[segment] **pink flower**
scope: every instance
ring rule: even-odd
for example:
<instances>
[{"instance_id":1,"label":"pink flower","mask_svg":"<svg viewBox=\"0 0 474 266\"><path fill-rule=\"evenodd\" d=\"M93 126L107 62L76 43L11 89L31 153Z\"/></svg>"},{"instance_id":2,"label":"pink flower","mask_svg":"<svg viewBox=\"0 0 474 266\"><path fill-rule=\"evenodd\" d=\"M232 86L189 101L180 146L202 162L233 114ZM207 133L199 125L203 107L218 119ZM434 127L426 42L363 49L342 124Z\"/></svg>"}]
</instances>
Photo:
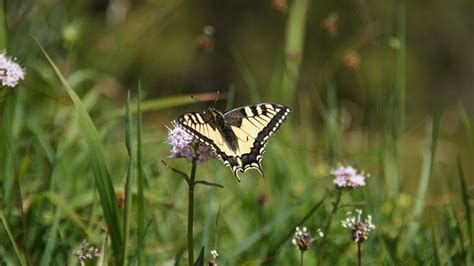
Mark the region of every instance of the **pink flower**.
<instances>
[{"instance_id":1,"label":"pink flower","mask_svg":"<svg viewBox=\"0 0 474 266\"><path fill-rule=\"evenodd\" d=\"M202 143L196 141L193 136L186 132L185 130L175 123L173 123L174 129L168 129L169 131L167 142L171 147L171 153L170 157L175 158L187 158L190 162L195 155L196 151L193 148L197 142L197 152L198 156L197 162L204 163L217 157L210 147Z\"/></svg>"},{"instance_id":2,"label":"pink flower","mask_svg":"<svg viewBox=\"0 0 474 266\"><path fill-rule=\"evenodd\" d=\"M1 52L0 55L0 85L13 88L17 86L20 81L24 79L25 75L25 73L22 67L17 63L13 60L9 58L5 55L5 52Z\"/></svg>"},{"instance_id":3,"label":"pink flower","mask_svg":"<svg viewBox=\"0 0 474 266\"><path fill-rule=\"evenodd\" d=\"M337 188L355 188L365 186L366 184L365 180L366 176L362 173L357 173L357 170L351 166L344 166L340 164L336 168L331 171L330 174L334 176L333 182Z\"/></svg>"}]
</instances>

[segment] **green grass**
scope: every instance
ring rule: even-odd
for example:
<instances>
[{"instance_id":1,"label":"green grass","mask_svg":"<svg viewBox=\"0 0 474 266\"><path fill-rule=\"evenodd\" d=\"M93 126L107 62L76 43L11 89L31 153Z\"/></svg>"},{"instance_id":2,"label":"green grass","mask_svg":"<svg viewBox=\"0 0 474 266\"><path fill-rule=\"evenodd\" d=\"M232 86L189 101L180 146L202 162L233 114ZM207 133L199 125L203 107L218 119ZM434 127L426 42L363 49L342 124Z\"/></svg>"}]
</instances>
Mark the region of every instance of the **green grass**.
<instances>
[{"instance_id":1,"label":"green grass","mask_svg":"<svg viewBox=\"0 0 474 266\"><path fill-rule=\"evenodd\" d=\"M102 265L204 265L212 259L210 251L216 248L218 265L294 265L300 262L300 253L291 243L296 226L305 226L314 234L320 227L326 235L303 254L305 265L353 265L357 263L358 246L351 240L351 232L340 225L347 212L359 209L372 216L376 228L362 245L363 265L471 265L474 260L474 234L472 212L472 183L474 144L470 91L449 92L454 88L464 88L472 78L463 71L473 66L464 57L472 52L466 45L460 58L454 57L461 48L445 51L445 44L472 44L462 25L470 23L455 4L426 10L448 26L426 17L426 26L420 26L413 15L422 8L409 1L392 1L370 5L300 0L287 1L287 9L271 10L271 3L229 2L229 7L210 1L198 3L151 1L122 6L126 1L113 1L109 3L45 1L22 2L4 1L0 2L0 46L26 69L27 77L16 89L0 87L0 265L80 265L73 253L85 239L102 252L93 262ZM294 110L278 133L270 139L263 161L264 178L255 171L244 173L239 184L230 170L217 160L192 166L186 159L169 158L170 148L166 140L172 121L185 112L199 112L213 105L218 90L220 95L215 108L225 110L262 101L288 104ZM364 188L336 191L330 172L340 162L371 174ZM216 27L212 51L199 50L195 43L206 23ZM338 13L337 35L331 37L320 24L330 11ZM348 66L345 57L349 49L360 55L360 66ZM431 46L420 40L431 27L438 30ZM449 25L460 32L444 31ZM192 219L189 210L190 203L194 207ZM423 61L434 56L440 61Z\"/></svg>"}]
</instances>

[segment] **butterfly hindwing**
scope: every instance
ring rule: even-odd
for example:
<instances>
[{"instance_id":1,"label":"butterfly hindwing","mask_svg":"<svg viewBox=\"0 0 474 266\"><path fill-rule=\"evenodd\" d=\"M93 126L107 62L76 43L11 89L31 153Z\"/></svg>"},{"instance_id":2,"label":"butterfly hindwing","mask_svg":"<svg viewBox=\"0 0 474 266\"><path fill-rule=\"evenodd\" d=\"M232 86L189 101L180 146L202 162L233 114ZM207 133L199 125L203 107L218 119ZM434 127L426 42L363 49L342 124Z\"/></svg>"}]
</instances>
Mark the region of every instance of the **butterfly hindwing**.
<instances>
[{"instance_id":1,"label":"butterfly hindwing","mask_svg":"<svg viewBox=\"0 0 474 266\"><path fill-rule=\"evenodd\" d=\"M259 104L240 107L223 114L211 108L207 111L199 113L190 113L182 115L178 120L179 124L193 136L209 146L214 150L225 165L230 167L239 181L238 173L243 172L251 168L257 169L262 174L261 164L262 156L269 138L281 125L291 111L288 107L278 104L261 103Z\"/></svg>"},{"instance_id":2,"label":"butterfly hindwing","mask_svg":"<svg viewBox=\"0 0 474 266\"><path fill-rule=\"evenodd\" d=\"M237 168L233 169L235 174L238 171L243 172L250 168L254 168L258 170L262 173L261 165L262 155L265 151L265 148L269 138L274 132L276 132L291 111L288 107L277 104L270 104L265 103L261 104L246 106L234 109L224 114L225 119L233 130L237 138L239 150L239 160L237 160Z\"/></svg>"}]
</instances>

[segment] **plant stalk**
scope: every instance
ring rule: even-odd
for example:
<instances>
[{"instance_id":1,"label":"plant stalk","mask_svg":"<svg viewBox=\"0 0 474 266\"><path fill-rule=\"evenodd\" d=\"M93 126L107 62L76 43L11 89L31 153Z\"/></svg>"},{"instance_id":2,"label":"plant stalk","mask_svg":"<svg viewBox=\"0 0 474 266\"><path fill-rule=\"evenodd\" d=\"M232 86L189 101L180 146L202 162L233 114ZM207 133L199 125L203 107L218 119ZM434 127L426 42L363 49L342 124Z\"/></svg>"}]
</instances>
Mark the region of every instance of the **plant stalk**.
<instances>
[{"instance_id":1,"label":"plant stalk","mask_svg":"<svg viewBox=\"0 0 474 266\"><path fill-rule=\"evenodd\" d=\"M327 237L329 234L329 233L331 222L337 210L338 209L342 194L338 189L336 199L333 205L333 208L331 212L330 216L329 216L323 232L325 237L320 240L322 241L321 242L319 248L317 249L320 254L318 257L318 261L317 266L321 265L323 254L323 248L325 244Z\"/></svg>"},{"instance_id":2,"label":"plant stalk","mask_svg":"<svg viewBox=\"0 0 474 266\"><path fill-rule=\"evenodd\" d=\"M361 260L362 256L361 255L361 243L357 242L358 252L358 265L360 266L362 265Z\"/></svg>"},{"instance_id":3,"label":"plant stalk","mask_svg":"<svg viewBox=\"0 0 474 266\"><path fill-rule=\"evenodd\" d=\"M301 250L300 259L300 265L303 266L304 266L304 259L303 261L304 256L304 252L305 251Z\"/></svg>"},{"instance_id":4,"label":"plant stalk","mask_svg":"<svg viewBox=\"0 0 474 266\"><path fill-rule=\"evenodd\" d=\"M187 231L188 253L188 264L189 266L193 266L194 262L193 247L193 226L194 204L194 196L195 178L197 163L197 156L193 158L192 163L192 167L190 177L189 187L188 202L188 226Z\"/></svg>"}]
</instances>

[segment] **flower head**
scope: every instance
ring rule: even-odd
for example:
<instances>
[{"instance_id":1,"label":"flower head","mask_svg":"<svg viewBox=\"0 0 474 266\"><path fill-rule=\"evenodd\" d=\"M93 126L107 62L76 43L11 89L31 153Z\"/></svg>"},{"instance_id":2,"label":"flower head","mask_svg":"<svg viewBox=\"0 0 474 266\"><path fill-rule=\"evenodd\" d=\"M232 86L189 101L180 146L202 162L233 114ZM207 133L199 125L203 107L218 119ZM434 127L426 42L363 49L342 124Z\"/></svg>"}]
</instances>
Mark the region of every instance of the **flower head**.
<instances>
[{"instance_id":1,"label":"flower head","mask_svg":"<svg viewBox=\"0 0 474 266\"><path fill-rule=\"evenodd\" d=\"M187 158L190 162L198 154L197 162L203 163L209 160L217 158L215 154L210 147L198 141L191 135L187 132L180 126L173 122L172 124L174 128L169 130L167 142L171 147L171 153L170 157L175 158Z\"/></svg>"},{"instance_id":2,"label":"flower head","mask_svg":"<svg viewBox=\"0 0 474 266\"><path fill-rule=\"evenodd\" d=\"M215 262L216 258L220 255L216 252L218 251L214 249L215 250L211 250L211 252L210 250L211 256L214 258L206 264L209 266L216 266L218 265L216 261Z\"/></svg>"},{"instance_id":3,"label":"flower head","mask_svg":"<svg viewBox=\"0 0 474 266\"><path fill-rule=\"evenodd\" d=\"M314 241L315 240L324 236L323 232L319 229L318 228L316 237L313 237L306 227L296 227L294 238L292 240L292 244L301 251L303 252L310 249Z\"/></svg>"},{"instance_id":4,"label":"flower head","mask_svg":"<svg viewBox=\"0 0 474 266\"><path fill-rule=\"evenodd\" d=\"M355 70L359 69L361 63L361 59L359 54L354 50L351 50L347 51L343 59L343 62L346 67L350 69Z\"/></svg>"},{"instance_id":5,"label":"flower head","mask_svg":"<svg viewBox=\"0 0 474 266\"><path fill-rule=\"evenodd\" d=\"M101 255L98 248L92 246L84 239L82 243L81 242L81 247L80 249L73 252L73 255L77 257L81 266L85 265L87 260L92 260L96 257L98 257Z\"/></svg>"},{"instance_id":6,"label":"flower head","mask_svg":"<svg viewBox=\"0 0 474 266\"><path fill-rule=\"evenodd\" d=\"M347 166L347 167L340 164L337 168L334 169L329 173L334 176L333 182L337 188L354 188L361 187L366 185L365 181L366 177L363 173L358 173L356 169L355 169L351 166Z\"/></svg>"},{"instance_id":7,"label":"flower head","mask_svg":"<svg viewBox=\"0 0 474 266\"><path fill-rule=\"evenodd\" d=\"M22 67L17 63L13 60L7 57L5 53L6 52L1 52L0 55L0 85L13 88L17 86L20 81L24 79L25 75L25 73Z\"/></svg>"},{"instance_id":8,"label":"flower head","mask_svg":"<svg viewBox=\"0 0 474 266\"><path fill-rule=\"evenodd\" d=\"M338 29L338 24L339 18L337 13L334 12L330 12L321 22L321 26L325 32L326 31L331 37L335 37L337 35Z\"/></svg>"},{"instance_id":9,"label":"flower head","mask_svg":"<svg viewBox=\"0 0 474 266\"><path fill-rule=\"evenodd\" d=\"M372 222L372 218L369 214L363 222L361 218L362 210L356 209L357 216L353 216L351 212L347 212L347 218L341 221L343 227L351 229L351 235L353 240L357 243L361 243L368 239L369 232L375 229L375 225Z\"/></svg>"},{"instance_id":10,"label":"flower head","mask_svg":"<svg viewBox=\"0 0 474 266\"><path fill-rule=\"evenodd\" d=\"M211 252L210 252L212 257L215 259L220 255L218 254L217 250L213 249L215 250L211 250Z\"/></svg>"},{"instance_id":11,"label":"flower head","mask_svg":"<svg viewBox=\"0 0 474 266\"><path fill-rule=\"evenodd\" d=\"M214 39L215 28L211 25L206 25L203 29L201 34L197 36L196 42L196 46L198 49L203 50L207 52L212 52L214 48L215 37Z\"/></svg>"}]
</instances>

